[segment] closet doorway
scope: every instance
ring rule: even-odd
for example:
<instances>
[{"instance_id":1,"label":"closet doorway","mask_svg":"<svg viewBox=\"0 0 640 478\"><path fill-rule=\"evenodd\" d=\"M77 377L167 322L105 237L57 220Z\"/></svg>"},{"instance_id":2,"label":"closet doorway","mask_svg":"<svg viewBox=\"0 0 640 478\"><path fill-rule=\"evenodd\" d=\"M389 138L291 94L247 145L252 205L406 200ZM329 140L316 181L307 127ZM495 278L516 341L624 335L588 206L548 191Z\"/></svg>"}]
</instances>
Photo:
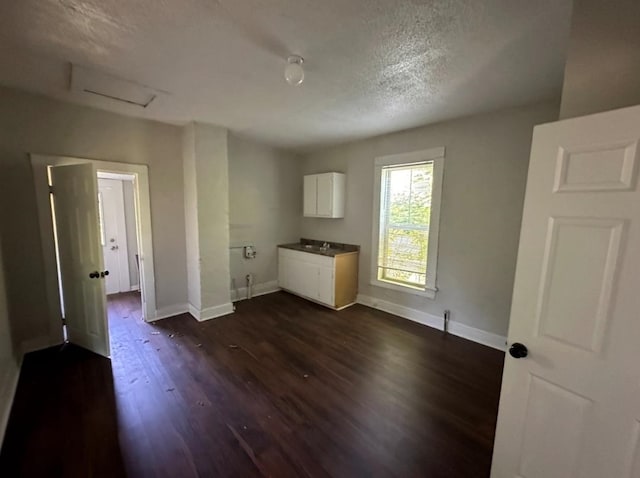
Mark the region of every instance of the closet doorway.
<instances>
[{"instance_id":1,"label":"closet doorway","mask_svg":"<svg viewBox=\"0 0 640 478\"><path fill-rule=\"evenodd\" d=\"M130 175L97 171L100 227L100 238L105 268L111 272L105 279L106 294L109 295L139 290L140 286L139 276L138 241L136 230L136 218L134 188L134 176Z\"/></svg>"},{"instance_id":2,"label":"closet doorway","mask_svg":"<svg viewBox=\"0 0 640 478\"><path fill-rule=\"evenodd\" d=\"M112 303L112 298L128 299L127 307L134 307L139 318L149 322L156 319L155 285L151 231L150 198L147 166L79 158L56 156L30 155L33 172L41 236L50 320L50 344L68 341L104 356L110 355L107 307L122 308L120 302ZM133 213L129 220L134 225L127 230L125 195L129 185L124 182L131 182L133 191ZM104 194L109 194L110 200L101 194L97 183L102 179L116 181L105 184ZM106 260L116 265L113 274L105 265ZM107 288L107 280L114 275L115 279ZM110 205L105 209L105 199Z\"/></svg>"}]
</instances>

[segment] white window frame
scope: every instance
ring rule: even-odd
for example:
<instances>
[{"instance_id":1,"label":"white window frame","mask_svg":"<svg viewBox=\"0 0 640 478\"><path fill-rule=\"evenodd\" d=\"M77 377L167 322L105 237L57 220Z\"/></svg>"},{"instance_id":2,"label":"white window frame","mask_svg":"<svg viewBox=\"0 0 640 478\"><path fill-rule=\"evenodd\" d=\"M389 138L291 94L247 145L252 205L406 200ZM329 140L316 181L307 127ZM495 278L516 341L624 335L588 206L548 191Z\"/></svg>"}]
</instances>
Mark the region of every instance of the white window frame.
<instances>
[{"instance_id":1,"label":"white window frame","mask_svg":"<svg viewBox=\"0 0 640 478\"><path fill-rule=\"evenodd\" d=\"M437 291L437 266L439 229L445 150L444 146L430 149L378 157L375 160L373 219L371 267L371 285L418 295L434 299ZM387 282L378 279L378 262L380 227L381 187L382 169L387 166L427 162L433 162L433 168L432 191L427 261L428 265L426 277L426 285L424 289Z\"/></svg>"}]
</instances>

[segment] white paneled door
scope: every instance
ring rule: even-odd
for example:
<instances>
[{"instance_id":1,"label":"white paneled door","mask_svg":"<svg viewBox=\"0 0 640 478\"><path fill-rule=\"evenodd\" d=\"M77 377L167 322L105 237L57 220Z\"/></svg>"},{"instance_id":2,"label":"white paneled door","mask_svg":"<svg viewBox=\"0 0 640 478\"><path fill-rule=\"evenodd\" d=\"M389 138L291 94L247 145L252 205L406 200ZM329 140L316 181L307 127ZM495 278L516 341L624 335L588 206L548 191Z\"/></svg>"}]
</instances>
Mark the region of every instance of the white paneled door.
<instances>
[{"instance_id":1,"label":"white paneled door","mask_svg":"<svg viewBox=\"0 0 640 478\"><path fill-rule=\"evenodd\" d=\"M69 341L104 356L109 357L109 343L106 316L106 300L104 286L105 275L99 230L97 178L93 165L89 163L51 167L50 173L53 189L54 213L64 305L64 312Z\"/></svg>"},{"instance_id":2,"label":"white paneled door","mask_svg":"<svg viewBox=\"0 0 640 478\"><path fill-rule=\"evenodd\" d=\"M114 294L131 290L129 272L128 249L126 230L123 184L122 180L99 178L98 182L102 228L101 233L102 248L105 267L111 273L105 278L106 294Z\"/></svg>"},{"instance_id":3,"label":"white paneled door","mask_svg":"<svg viewBox=\"0 0 640 478\"><path fill-rule=\"evenodd\" d=\"M640 190L638 186L640 106L615 111L538 126L534 132L509 330L509 350L505 364L492 469L492 478L640 478Z\"/></svg>"}]
</instances>

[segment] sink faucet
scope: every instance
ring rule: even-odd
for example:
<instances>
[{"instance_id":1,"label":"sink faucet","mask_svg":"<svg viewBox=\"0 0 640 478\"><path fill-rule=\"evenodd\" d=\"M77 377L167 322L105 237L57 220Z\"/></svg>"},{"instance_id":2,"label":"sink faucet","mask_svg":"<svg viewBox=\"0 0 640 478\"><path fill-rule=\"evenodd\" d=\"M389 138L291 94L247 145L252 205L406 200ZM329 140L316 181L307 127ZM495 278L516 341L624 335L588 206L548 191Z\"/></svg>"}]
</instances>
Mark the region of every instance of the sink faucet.
<instances>
[{"instance_id":1,"label":"sink faucet","mask_svg":"<svg viewBox=\"0 0 640 478\"><path fill-rule=\"evenodd\" d=\"M330 248L330 244L326 242L324 242L321 248L321 249L326 251L327 250Z\"/></svg>"}]
</instances>

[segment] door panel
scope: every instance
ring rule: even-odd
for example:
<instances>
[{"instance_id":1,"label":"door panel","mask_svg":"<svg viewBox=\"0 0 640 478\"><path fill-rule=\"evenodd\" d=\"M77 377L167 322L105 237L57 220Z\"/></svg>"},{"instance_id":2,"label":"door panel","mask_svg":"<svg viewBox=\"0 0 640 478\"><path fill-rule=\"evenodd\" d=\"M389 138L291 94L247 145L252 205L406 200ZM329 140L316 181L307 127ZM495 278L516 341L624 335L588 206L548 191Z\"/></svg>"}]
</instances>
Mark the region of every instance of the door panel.
<instances>
[{"instance_id":1,"label":"door panel","mask_svg":"<svg viewBox=\"0 0 640 478\"><path fill-rule=\"evenodd\" d=\"M54 213L64 304L65 318L69 341L104 356L109 356L109 344L106 317L106 303L103 278L90 278L90 273L104 271L100 240L97 197L97 178L92 163L51 167L51 179L53 187Z\"/></svg>"},{"instance_id":2,"label":"door panel","mask_svg":"<svg viewBox=\"0 0 640 478\"><path fill-rule=\"evenodd\" d=\"M591 401L538 377L530 375L529 396L524 427L523 457L520 468L521 475L525 477L544 476L571 477L575 475L580 442L580 431L584 426ZM553 475L547 475L549 470L553 470ZM563 447L558 447L557 443L564 443ZM554 436L553 440L547 439L549 435Z\"/></svg>"},{"instance_id":3,"label":"door panel","mask_svg":"<svg viewBox=\"0 0 640 478\"><path fill-rule=\"evenodd\" d=\"M529 348L529 356L519 359L506 355L492 470L493 478L565 478L638 477L638 425L640 417L640 321L637 314L640 309L640 193L638 186L638 141L640 137L640 106L539 126L535 129L531 155L510 320L509 343L521 342Z\"/></svg>"},{"instance_id":4,"label":"door panel","mask_svg":"<svg viewBox=\"0 0 640 478\"><path fill-rule=\"evenodd\" d=\"M596 351L600 349L606 326L610 304L610 298L619 259L620 243L622 237L624 222L620 220L611 220L584 218L550 218L545 255L543 265L540 302L538 306L539 335L551 338L591 351Z\"/></svg>"}]
</instances>

